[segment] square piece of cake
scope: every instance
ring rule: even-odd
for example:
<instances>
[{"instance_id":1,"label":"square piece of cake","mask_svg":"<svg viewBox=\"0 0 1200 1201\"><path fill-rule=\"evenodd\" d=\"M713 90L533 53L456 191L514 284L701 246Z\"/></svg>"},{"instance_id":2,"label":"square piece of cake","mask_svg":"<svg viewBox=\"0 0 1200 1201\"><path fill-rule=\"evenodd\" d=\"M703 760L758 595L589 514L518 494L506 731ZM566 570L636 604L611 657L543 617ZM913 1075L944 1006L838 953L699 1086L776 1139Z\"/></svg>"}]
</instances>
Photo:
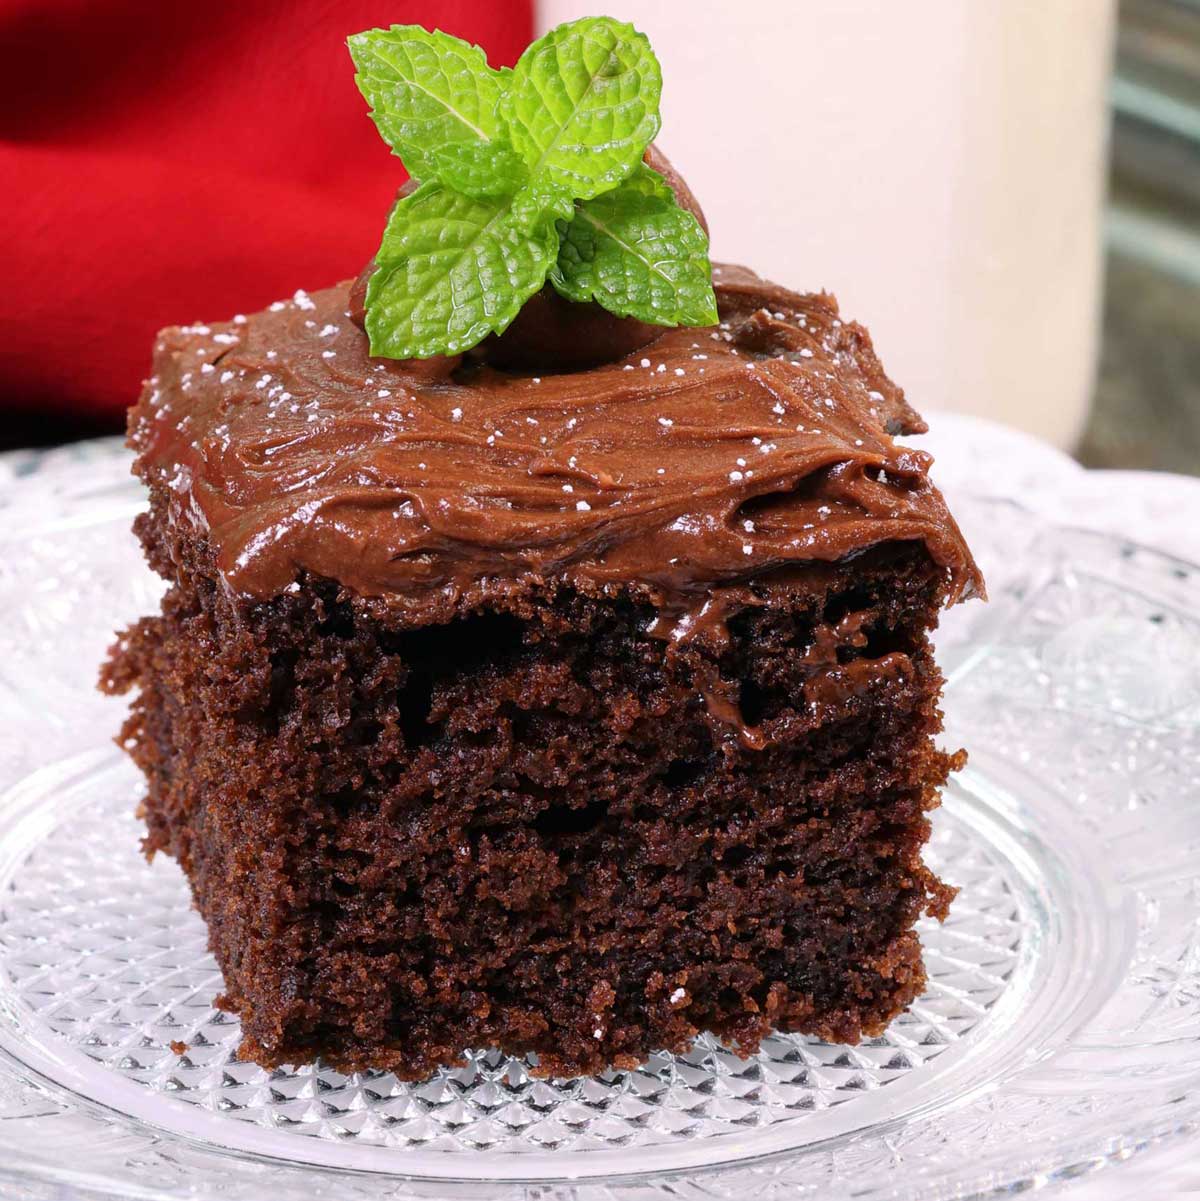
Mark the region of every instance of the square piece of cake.
<instances>
[{"instance_id":1,"label":"square piece of cake","mask_svg":"<svg viewBox=\"0 0 1200 1201\"><path fill-rule=\"evenodd\" d=\"M655 1049L682 1050L704 1030L749 1053L772 1028L850 1042L876 1034L922 990L924 976L914 924L923 912L942 915L952 894L921 862L930 811L957 758L935 748L941 679L928 640L940 607L982 587L966 546L927 473L929 458L891 439L924 428L880 368L864 329L841 320L830 296L795 294L730 266L714 272L720 327L666 330L643 351L581 371L517 375L474 360L407 363L371 359L345 284L229 323L164 330L129 429L151 508L136 524L151 565L171 584L160 611L125 634L105 673L110 691L137 690L122 741L146 775L147 851L172 854L186 873L244 1032L243 1055L268 1066L312 1060L421 1078L479 1045L536 1054L539 1072L566 1076L637 1064Z\"/></svg>"}]
</instances>

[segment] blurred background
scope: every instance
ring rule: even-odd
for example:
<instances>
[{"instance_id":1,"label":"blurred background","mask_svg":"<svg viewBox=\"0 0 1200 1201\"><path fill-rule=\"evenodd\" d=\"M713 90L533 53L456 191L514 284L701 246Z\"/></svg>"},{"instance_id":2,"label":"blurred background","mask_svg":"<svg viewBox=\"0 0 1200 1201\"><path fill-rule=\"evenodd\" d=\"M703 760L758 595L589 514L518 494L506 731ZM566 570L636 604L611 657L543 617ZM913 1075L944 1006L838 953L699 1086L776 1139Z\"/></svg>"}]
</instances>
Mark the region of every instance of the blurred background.
<instances>
[{"instance_id":1,"label":"blurred background","mask_svg":"<svg viewBox=\"0 0 1200 1201\"><path fill-rule=\"evenodd\" d=\"M1079 450L1081 460L1091 466L1149 468L1200 474L1200 4L1195 0L1126 0L1120 5L1114 76L1109 91L1114 122L1105 233L1106 271L1099 369L1090 416Z\"/></svg>"},{"instance_id":2,"label":"blurred background","mask_svg":"<svg viewBox=\"0 0 1200 1201\"><path fill-rule=\"evenodd\" d=\"M1033 432L1093 465L1200 473L1200 0L912 0L768 0L735 6L723 0L430 0L424 4L356 0L256 0L188 6L137 0L0 0L0 180L6 199L0 256L0 446L44 445L119 430L159 325L225 317L355 273L373 250L389 198L404 175L367 120L342 43L347 34L372 25L416 21L481 42L494 63L511 63L536 31L597 10L635 21L652 39L666 77L660 144L691 183L710 217L715 257L740 261L796 289L828 288L873 334L886 366L919 408L974 412Z\"/></svg>"}]
</instances>

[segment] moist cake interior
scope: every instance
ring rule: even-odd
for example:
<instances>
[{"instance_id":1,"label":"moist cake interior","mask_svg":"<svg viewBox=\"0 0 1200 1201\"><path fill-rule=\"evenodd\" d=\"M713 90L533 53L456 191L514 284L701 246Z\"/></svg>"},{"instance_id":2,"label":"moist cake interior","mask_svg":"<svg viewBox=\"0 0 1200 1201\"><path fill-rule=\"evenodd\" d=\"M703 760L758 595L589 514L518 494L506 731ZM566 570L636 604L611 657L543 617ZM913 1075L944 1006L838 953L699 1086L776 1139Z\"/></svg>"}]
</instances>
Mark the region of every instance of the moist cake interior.
<instances>
[{"instance_id":1,"label":"moist cake interior","mask_svg":"<svg viewBox=\"0 0 1200 1201\"><path fill-rule=\"evenodd\" d=\"M161 611L126 632L105 671L105 688L137 693L121 739L146 775L147 851L174 855L188 877L226 983L223 1003L242 1017L245 1056L268 1066L312 1060L421 1078L477 1045L536 1055L540 1073L574 1075L634 1064L710 1030L747 1054L770 1029L802 1031L845 1043L876 1034L919 993L925 981L914 924L922 912L942 916L953 893L920 860L938 790L961 758L936 749L941 681L928 640L940 609L982 585L921 455L893 442L892 433L924 428L879 366L864 330L841 321L831 297L798 295L730 267L718 274L721 328L671 331L644 353L593 370L534 378L463 363L431 377L369 360L343 285L228 324L165 331L130 433L152 504L136 526L152 566L171 583Z\"/></svg>"}]
</instances>

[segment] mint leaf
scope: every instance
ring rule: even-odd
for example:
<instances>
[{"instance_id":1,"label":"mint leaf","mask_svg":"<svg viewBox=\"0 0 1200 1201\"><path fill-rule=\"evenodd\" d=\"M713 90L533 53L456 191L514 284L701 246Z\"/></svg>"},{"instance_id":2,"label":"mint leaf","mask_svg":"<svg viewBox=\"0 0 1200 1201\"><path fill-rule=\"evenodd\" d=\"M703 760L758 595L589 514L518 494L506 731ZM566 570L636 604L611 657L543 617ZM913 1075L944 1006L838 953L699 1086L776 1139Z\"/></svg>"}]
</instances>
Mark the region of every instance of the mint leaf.
<instances>
[{"instance_id":1,"label":"mint leaf","mask_svg":"<svg viewBox=\"0 0 1200 1201\"><path fill-rule=\"evenodd\" d=\"M393 206L366 295L366 325L372 354L399 359L458 353L503 330L549 276L562 295L578 301L595 300L613 313L663 325L715 323L717 317L705 236L694 216L680 209L668 184L639 160L658 130L662 73L646 38L630 25L602 16L563 24L530 46L513 69L492 70L482 50L443 33L409 25L370 30L348 39L357 81L381 134L422 185Z\"/></svg>"},{"instance_id":2,"label":"mint leaf","mask_svg":"<svg viewBox=\"0 0 1200 1201\"><path fill-rule=\"evenodd\" d=\"M491 142L463 142L447 143L432 152L429 176L438 179L453 189L473 198L486 198L515 193L528 181L528 171L523 161L507 143L501 141Z\"/></svg>"},{"instance_id":3,"label":"mint leaf","mask_svg":"<svg viewBox=\"0 0 1200 1201\"><path fill-rule=\"evenodd\" d=\"M504 331L530 296L542 287L558 247L558 232L551 221L528 233L514 217L510 198L475 199L455 192L433 179L394 205L377 257L377 268L367 285L366 324L371 353L395 359L419 358L458 353L478 344L488 333Z\"/></svg>"},{"instance_id":4,"label":"mint leaf","mask_svg":"<svg viewBox=\"0 0 1200 1201\"><path fill-rule=\"evenodd\" d=\"M412 176L426 180L435 174L436 155L457 144L487 144L503 138L497 113L504 77L488 65L483 50L445 33L411 25L396 25L387 30L374 29L351 36L347 43L357 70L356 83L373 110L371 115L382 137L402 159Z\"/></svg>"},{"instance_id":5,"label":"mint leaf","mask_svg":"<svg viewBox=\"0 0 1200 1201\"><path fill-rule=\"evenodd\" d=\"M556 266L549 277L557 290L571 301L594 300L614 314L654 324L704 326L716 324L718 317L708 254L708 240L695 216L679 207L669 187L657 173L643 164L618 188L581 203L562 235Z\"/></svg>"},{"instance_id":6,"label":"mint leaf","mask_svg":"<svg viewBox=\"0 0 1200 1201\"><path fill-rule=\"evenodd\" d=\"M514 149L526 160L532 183L517 207L529 214L539 209L565 216L571 199L589 199L617 185L630 174L660 127L661 70L647 39L629 25L601 16L562 24L528 47L520 58L500 102L500 116Z\"/></svg>"}]
</instances>

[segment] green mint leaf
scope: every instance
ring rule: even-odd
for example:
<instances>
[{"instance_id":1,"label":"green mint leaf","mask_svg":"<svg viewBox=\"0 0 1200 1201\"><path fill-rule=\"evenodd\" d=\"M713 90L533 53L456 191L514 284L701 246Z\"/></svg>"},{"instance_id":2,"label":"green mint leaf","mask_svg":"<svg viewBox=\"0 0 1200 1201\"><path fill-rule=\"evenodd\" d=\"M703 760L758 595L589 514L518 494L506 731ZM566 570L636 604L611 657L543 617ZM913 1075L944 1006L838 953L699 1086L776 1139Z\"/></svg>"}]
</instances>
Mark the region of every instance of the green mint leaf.
<instances>
[{"instance_id":1,"label":"green mint leaf","mask_svg":"<svg viewBox=\"0 0 1200 1201\"><path fill-rule=\"evenodd\" d=\"M661 70L647 39L630 25L603 16L563 24L529 46L520 58L500 102L500 114L511 143L528 165L532 183L517 206L529 219L540 211L563 213L572 199L590 199L616 186L631 173L660 127Z\"/></svg>"},{"instance_id":2,"label":"green mint leaf","mask_svg":"<svg viewBox=\"0 0 1200 1201\"><path fill-rule=\"evenodd\" d=\"M556 266L549 275L557 291L574 302L594 300L614 314L654 324L700 326L716 324L718 318L706 237L694 215L680 208L662 177L643 164L617 188L580 204L562 235Z\"/></svg>"},{"instance_id":3,"label":"green mint leaf","mask_svg":"<svg viewBox=\"0 0 1200 1201\"><path fill-rule=\"evenodd\" d=\"M470 142L464 141L447 144L434 150L431 156L432 168L428 177L436 178L451 188L468 196L479 199L514 194L528 182L528 171L522 159L504 141L484 142Z\"/></svg>"},{"instance_id":4,"label":"green mint leaf","mask_svg":"<svg viewBox=\"0 0 1200 1201\"><path fill-rule=\"evenodd\" d=\"M497 112L504 77L489 66L482 49L444 33L410 25L397 25L387 29L373 29L348 38L349 49L357 70L356 83L370 105L377 129L415 178L428 179L435 175L435 156L454 144L487 143L503 139Z\"/></svg>"},{"instance_id":5,"label":"green mint leaf","mask_svg":"<svg viewBox=\"0 0 1200 1201\"><path fill-rule=\"evenodd\" d=\"M453 191L433 179L394 205L367 289L366 324L372 354L396 359L421 358L462 352L479 343L488 333L504 331L528 298L543 285L558 248L559 236L551 220L530 233L514 219L510 198L475 199Z\"/></svg>"},{"instance_id":6,"label":"green mint leaf","mask_svg":"<svg viewBox=\"0 0 1200 1201\"><path fill-rule=\"evenodd\" d=\"M545 181L528 180L513 197L513 217L526 229L539 228L545 220L568 222L575 214L575 200L570 194L546 187Z\"/></svg>"}]
</instances>

